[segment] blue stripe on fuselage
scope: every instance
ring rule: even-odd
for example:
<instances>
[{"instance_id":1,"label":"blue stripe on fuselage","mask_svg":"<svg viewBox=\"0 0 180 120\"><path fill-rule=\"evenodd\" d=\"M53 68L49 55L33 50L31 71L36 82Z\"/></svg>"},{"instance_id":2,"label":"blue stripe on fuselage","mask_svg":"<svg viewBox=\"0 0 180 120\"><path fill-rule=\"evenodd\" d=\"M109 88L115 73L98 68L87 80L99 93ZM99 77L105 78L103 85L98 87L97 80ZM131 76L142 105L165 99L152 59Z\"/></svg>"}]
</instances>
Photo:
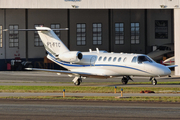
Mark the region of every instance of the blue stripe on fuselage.
<instances>
[{"instance_id":1,"label":"blue stripe on fuselage","mask_svg":"<svg viewBox=\"0 0 180 120\"><path fill-rule=\"evenodd\" d=\"M83 65L75 64L71 64L68 62L60 61L56 60L56 58L51 54L49 54L52 60L57 64L61 64L65 66L78 67L89 67L93 65ZM142 70L135 68L126 66L118 65L102 64L96 64L93 66L105 66L118 67L126 68L135 70L150 74L150 73L143 70Z\"/></svg>"}]
</instances>

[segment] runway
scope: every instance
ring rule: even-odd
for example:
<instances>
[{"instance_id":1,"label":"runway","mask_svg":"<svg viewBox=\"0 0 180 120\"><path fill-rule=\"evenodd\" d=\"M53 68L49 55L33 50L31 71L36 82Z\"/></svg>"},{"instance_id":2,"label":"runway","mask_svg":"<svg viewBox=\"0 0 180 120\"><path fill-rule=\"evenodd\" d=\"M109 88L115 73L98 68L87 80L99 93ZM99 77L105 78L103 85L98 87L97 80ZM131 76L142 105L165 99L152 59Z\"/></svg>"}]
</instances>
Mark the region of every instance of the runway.
<instances>
[{"instance_id":1,"label":"runway","mask_svg":"<svg viewBox=\"0 0 180 120\"><path fill-rule=\"evenodd\" d=\"M149 120L153 119L154 120L158 119L160 120L171 119L176 120L180 119L180 113L179 115L180 108L180 104L160 103L144 103L122 102L109 102L87 101L62 101L55 100L51 101L51 100L46 101L30 100L19 101L13 100L0 100L0 119L7 120L41 120L50 120L48 119L57 120L61 119L76 120L85 120L83 119L90 120L94 119L97 120L115 120L119 119L128 120L142 120L146 119Z\"/></svg>"}]
</instances>

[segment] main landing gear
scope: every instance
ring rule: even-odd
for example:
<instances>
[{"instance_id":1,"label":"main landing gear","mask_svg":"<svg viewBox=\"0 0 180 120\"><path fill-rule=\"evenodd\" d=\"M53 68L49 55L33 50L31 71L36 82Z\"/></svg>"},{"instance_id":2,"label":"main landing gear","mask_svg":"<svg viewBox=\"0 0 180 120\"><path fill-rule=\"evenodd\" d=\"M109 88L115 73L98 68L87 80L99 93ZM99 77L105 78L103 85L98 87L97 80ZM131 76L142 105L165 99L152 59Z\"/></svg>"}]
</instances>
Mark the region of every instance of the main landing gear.
<instances>
[{"instance_id":1,"label":"main landing gear","mask_svg":"<svg viewBox=\"0 0 180 120\"><path fill-rule=\"evenodd\" d=\"M130 76L123 76L123 77L121 81L123 85L124 83L124 85L128 83L129 80L132 80L133 81ZM150 80L152 84L152 85L156 85L157 84L157 80L153 77L151 77Z\"/></svg>"},{"instance_id":2,"label":"main landing gear","mask_svg":"<svg viewBox=\"0 0 180 120\"><path fill-rule=\"evenodd\" d=\"M127 84L129 80L132 80L133 81L130 76L123 76L122 81L121 79L122 84Z\"/></svg>"},{"instance_id":3,"label":"main landing gear","mask_svg":"<svg viewBox=\"0 0 180 120\"><path fill-rule=\"evenodd\" d=\"M82 78L80 77L76 77L73 79L74 85L76 85L77 86L81 84L82 80Z\"/></svg>"},{"instance_id":4,"label":"main landing gear","mask_svg":"<svg viewBox=\"0 0 180 120\"><path fill-rule=\"evenodd\" d=\"M157 80L155 78L151 77L150 80L152 84L152 85L156 85L157 84Z\"/></svg>"}]
</instances>

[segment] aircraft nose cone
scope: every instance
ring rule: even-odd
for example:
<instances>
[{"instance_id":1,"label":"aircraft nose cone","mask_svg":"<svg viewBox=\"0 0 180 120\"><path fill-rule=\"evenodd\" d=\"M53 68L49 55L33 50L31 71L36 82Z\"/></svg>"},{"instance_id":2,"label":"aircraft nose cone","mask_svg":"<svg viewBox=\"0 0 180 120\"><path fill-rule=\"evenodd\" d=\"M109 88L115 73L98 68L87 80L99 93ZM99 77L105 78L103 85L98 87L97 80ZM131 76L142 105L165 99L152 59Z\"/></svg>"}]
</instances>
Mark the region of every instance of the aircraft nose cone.
<instances>
[{"instance_id":1,"label":"aircraft nose cone","mask_svg":"<svg viewBox=\"0 0 180 120\"><path fill-rule=\"evenodd\" d=\"M163 65L159 64L157 65L158 67L158 71L155 71L160 75L158 76L163 76L170 75L171 74L171 70L167 67Z\"/></svg>"},{"instance_id":2,"label":"aircraft nose cone","mask_svg":"<svg viewBox=\"0 0 180 120\"><path fill-rule=\"evenodd\" d=\"M164 74L166 75L170 75L171 74L171 70L170 69L166 67L164 70Z\"/></svg>"},{"instance_id":3,"label":"aircraft nose cone","mask_svg":"<svg viewBox=\"0 0 180 120\"><path fill-rule=\"evenodd\" d=\"M162 66L159 71L160 72L159 75L162 76L170 75L171 74L171 70L165 66Z\"/></svg>"}]
</instances>

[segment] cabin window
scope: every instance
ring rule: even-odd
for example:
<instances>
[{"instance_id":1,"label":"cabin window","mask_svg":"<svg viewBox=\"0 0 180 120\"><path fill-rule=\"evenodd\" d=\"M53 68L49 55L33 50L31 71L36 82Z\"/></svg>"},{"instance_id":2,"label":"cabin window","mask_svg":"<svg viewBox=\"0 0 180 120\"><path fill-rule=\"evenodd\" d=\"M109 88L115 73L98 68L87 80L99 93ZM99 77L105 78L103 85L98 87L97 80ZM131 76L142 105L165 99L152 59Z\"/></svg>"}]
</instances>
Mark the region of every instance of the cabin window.
<instances>
[{"instance_id":1,"label":"cabin window","mask_svg":"<svg viewBox=\"0 0 180 120\"><path fill-rule=\"evenodd\" d=\"M121 60L121 57L119 57L118 62L122 61Z\"/></svg>"},{"instance_id":2,"label":"cabin window","mask_svg":"<svg viewBox=\"0 0 180 120\"><path fill-rule=\"evenodd\" d=\"M107 57L104 57L103 61L106 61Z\"/></svg>"},{"instance_id":3,"label":"cabin window","mask_svg":"<svg viewBox=\"0 0 180 120\"><path fill-rule=\"evenodd\" d=\"M164 46L160 46L156 49L162 51L168 50L172 50L170 49L172 48Z\"/></svg>"},{"instance_id":4,"label":"cabin window","mask_svg":"<svg viewBox=\"0 0 180 120\"><path fill-rule=\"evenodd\" d=\"M136 63L137 61L137 57L133 57L132 62L132 63Z\"/></svg>"},{"instance_id":5,"label":"cabin window","mask_svg":"<svg viewBox=\"0 0 180 120\"><path fill-rule=\"evenodd\" d=\"M126 58L127 60L126 56L123 60L123 62L126 62Z\"/></svg>"},{"instance_id":6,"label":"cabin window","mask_svg":"<svg viewBox=\"0 0 180 120\"><path fill-rule=\"evenodd\" d=\"M113 62L117 61L116 60L116 57L114 57Z\"/></svg>"},{"instance_id":7,"label":"cabin window","mask_svg":"<svg viewBox=\"0 0 180 120\"><path fill-rule=\"evenodd\" d=\"M98 61L101 61L102 57L99 57Z\"/></svg>"},{"instance_id":8,"label":"cabin window","mask_svg":"<svg viewBox=\"0 0 180 120\"><path fill-rule=\"evenodd\" d=\"M108 61L111 61L112 57L109 57Z\"/></svg>"},{"instance_id":9,"label":"cabin window","mask_svg":"<svg viewBox=\"0 0 180 120\"><path fill-rule=\"evenodd\" d=\"M139 63L146 62L144 61L152 62L152 60L146 56L138 56L138 63Z\"/></svg>"}]
</instances>

